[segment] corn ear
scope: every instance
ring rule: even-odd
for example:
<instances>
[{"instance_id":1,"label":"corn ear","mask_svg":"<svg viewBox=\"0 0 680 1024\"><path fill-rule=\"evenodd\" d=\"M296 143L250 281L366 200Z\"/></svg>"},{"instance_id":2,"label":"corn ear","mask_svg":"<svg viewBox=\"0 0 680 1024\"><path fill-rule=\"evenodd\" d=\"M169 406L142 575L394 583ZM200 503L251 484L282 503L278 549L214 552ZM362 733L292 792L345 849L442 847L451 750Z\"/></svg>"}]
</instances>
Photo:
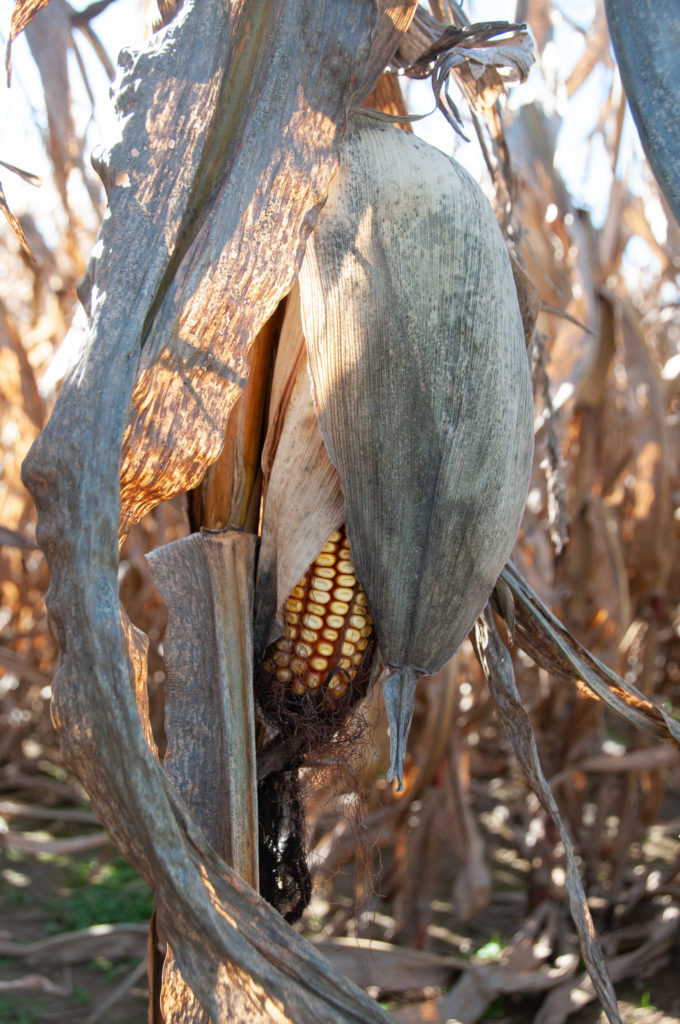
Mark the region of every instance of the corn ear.
<instances>
[{"instance_id":1,"label":"corn ear","mask_svg":"<svg viewBox=\"0 0 680 1024\"><path fill-rule=\"evenodd\" d=\"M367 596L383 661L393 670L385 692L390 719L392 751L391 775L400 780L416 677L436 671L455 653L484 607L515 542L528 489L533 447L532 395L523 329L509 257L490 205L475 182L455 161L412 136L388 126L356 118L349 129L327 203L309 242L300 277L302 313L318 421L328 452L338 471L347 509L347 529L357 574Z\"/></svg>"}]
</instances>

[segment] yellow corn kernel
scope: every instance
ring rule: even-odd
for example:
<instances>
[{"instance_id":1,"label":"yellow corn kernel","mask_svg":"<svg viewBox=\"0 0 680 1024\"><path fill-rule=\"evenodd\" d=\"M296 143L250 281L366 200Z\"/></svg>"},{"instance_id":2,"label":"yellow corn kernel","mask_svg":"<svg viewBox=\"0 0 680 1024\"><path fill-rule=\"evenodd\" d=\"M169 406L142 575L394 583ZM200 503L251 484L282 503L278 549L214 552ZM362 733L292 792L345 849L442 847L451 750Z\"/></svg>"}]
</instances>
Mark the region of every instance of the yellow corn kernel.
<instances>
[{"instance_id":1,"label":"yellow corn kernel","mask_svg":"<svg viewBox=\"0 0 680 1024\"><path fill-rule=\"evenodd\" d=\"M323 691L337 699L347 692L363 659L373 629L365 596L356 577L344 529L332 535L307 572L293 589L284 606L284 626L282 635L267 652L263 668L297 696Z\"/></svg>"},{"instance_id":2,"label":"yellow corn kernel","mask_svg":"<svg viewBox=\"0 0 680 1024\"><path fill-rule=\"evenodd\" d=\"M330 695L336 699L339 699L347 691L348 681L347 676L341 672L335 672L330 678L327 684L327 689Z\"/></svg>"}]
</instances>

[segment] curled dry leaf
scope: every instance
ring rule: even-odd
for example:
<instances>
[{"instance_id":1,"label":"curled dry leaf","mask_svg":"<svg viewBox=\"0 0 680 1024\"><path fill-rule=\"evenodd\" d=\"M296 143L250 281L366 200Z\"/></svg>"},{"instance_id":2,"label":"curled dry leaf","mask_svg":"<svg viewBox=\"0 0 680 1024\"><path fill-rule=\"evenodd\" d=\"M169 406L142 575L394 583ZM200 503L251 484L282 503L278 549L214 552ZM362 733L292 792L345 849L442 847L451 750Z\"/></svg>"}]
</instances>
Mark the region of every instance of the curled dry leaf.
<instances>
[{"instance_id":1,"label":"curled dry leaf","mask_svg":"<svg viewBox=\"0 0 680 1024\"><path fill-rule=\"evenodd\" d=\"M358 118L352 122L326 207L309 242L300 278L303 322L321 433L339 474L347 508L347 529L357 574L368 599L383 661L391 668L385 692L392 737L391 776L400 779L417 675L434 673L456 652L483 607L514 544L527 493L533 445L532 400L523 329L508 253L490 207L477 185L454 161L404 132Z\"/></svg>"},{"instance_id":2,"label":"curled dry leaf","mask_svg":"<svg viewBox=\"0 0 680 1024\"><path fill-rule=\"evenodd\" d=\"M446 27L424 12L419 11L400 47L395 63L401 73L411 78L431 78L437 106L457 133L465 138L461 128L462 122L459 112L448 91L447 83L452 72L456 72L469 95L478 97L487 108L493 105L504 90L504 82L525 81L534 60L533 41L526 25L501 21Z\"/></svg>"}]
</instances>

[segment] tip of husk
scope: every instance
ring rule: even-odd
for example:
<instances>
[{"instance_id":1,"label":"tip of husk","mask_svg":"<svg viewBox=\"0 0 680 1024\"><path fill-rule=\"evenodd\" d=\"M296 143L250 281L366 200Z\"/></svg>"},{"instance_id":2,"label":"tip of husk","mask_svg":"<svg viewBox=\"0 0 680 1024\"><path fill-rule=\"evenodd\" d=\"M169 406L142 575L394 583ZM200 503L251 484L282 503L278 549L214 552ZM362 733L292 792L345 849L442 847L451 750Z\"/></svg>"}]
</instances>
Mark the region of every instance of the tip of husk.
<instances>
[{"instance_id":1,"label":"tip of husk","mask_svg":"<svg viewBox=\"0 0 680 1024\"><path fill-rule=\"evenodd\" d=\"M406 666L391 670L383 685L383 697L387 714L390 739L390 765L386 778L389 783L396 779L398 792L403 789L403 775L407 741L413 713L415 691L418 675L412 667Z\"/></svg>"}]
</instances>

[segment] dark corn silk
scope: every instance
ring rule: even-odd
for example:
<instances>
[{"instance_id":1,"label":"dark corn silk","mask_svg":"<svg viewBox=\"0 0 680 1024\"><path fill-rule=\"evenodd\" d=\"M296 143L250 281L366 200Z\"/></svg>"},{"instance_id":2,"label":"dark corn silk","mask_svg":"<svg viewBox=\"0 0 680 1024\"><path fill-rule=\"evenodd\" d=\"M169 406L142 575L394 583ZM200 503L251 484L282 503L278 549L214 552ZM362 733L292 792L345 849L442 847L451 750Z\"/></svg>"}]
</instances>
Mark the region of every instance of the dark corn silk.
<instances>
[{"instance_id":1,"label":"dark corn silk","mask_svg":"<svg viewBox=\"0 0 680 1024\"><path fill-rule=\"evenodd\" d=\"M260 893L291 922L298 919L311 896L311 882L304 851L304 817L297 770L320 754L327 758L334 749L336 759L342 762L342 744L352 743L358 734L356 725L348 727L351 711L365 693L374 649L373 625L366 599L355 572L344 527L334 532L288 597L283 610L283 630L281 636L268 647L257 671L258 700L267 723L278 731L285 757L283 765L276 763L261 777L258 789L260 876Z\"/></svg>"},{"instance_id":2,"label":"dark corn silk","mask_svg":"<svg viewBox=\"0 0 680 1024\"><path fill-rule=\"evenodd\" d=\"M270 645L265 655L264 668L269 680L284 686L295 696L319 694L335 700L342 698L356 677L372 637L373 626L365 597L355 573L344 527L334 532L306 573L293 589L285 604L283 634Z\"/></svg>"}]
</instances>

